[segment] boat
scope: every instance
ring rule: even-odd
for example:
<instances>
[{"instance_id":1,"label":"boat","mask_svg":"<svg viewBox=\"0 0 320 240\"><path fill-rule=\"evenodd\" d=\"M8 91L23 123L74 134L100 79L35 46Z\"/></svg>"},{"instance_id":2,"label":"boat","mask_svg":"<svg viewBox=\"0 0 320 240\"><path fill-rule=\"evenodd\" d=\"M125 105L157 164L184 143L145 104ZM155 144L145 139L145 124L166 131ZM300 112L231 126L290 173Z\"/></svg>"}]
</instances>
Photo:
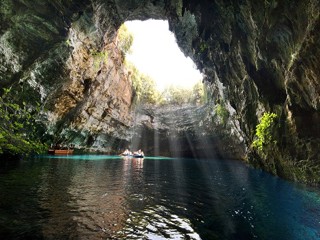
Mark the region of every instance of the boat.
<instances>
[{"instance_id":1,"label":"boat","mask_svg":"<svg viewBox=\"0 0 320 240\"><path fill-rule=\"evenodd\" d=\"M48 152L48 154L59 155L72 155L74 151L74 149L49 149Z\"/></svg>"},{"instance_id":2,"label":"boat","mask_svg":"<svg viewBox=\"0 0 320 240\"><path fill-rule=\"evenodd\" d=\"M132 154L120 154L120 156L128 157L132 157Z\"/></svg>"},{"instance_id":3,"label":"boat","mask_svg":"<svg viewBox=\"0 0 320 240\"><path fill-rule=\"evenodd\" d=\"M133 158L144 158L144 155L136 154L132 155Z\"/></svg>"},{"instance_id":4,"label":"boat","mask_svg":"<svg viewBox=\"0 0 320 240\"><path fill-rule=\"evenodd\" d=\"M122 153L121 152L120 156L132 158L144 158L144 152L140 149L137 151L132 153L132 152L127 149Z\"/></svg>"},{"instance_id":5,"label":"boat","mask_svg":"<svg viewBox=\"0 0 320 240\"><path fill-rule=\"evenodd\" d=\"M119 156L130 158L144 158L144 155L134 154L122 154Z\"/></svg>"}]
</instances>

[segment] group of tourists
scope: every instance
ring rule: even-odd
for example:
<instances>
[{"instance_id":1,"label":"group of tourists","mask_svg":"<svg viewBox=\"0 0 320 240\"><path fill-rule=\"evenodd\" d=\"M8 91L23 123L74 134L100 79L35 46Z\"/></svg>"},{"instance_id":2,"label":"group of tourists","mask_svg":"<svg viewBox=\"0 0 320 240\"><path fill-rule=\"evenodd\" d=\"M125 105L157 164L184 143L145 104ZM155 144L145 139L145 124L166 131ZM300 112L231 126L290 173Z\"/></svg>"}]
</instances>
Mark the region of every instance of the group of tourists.
<instances>
[{"instance_id":1,"label":"group of tourists","mask_svg":"<svg viewBox=\"0 0 320 240\"><path fill-rule=\"evenodd\" d=\"M140 157L144 157L144 152L140 149L137 151L132 152L128 149L127 149L122 153L119 155L125 156Z\"/></svg>"}]
</instances>

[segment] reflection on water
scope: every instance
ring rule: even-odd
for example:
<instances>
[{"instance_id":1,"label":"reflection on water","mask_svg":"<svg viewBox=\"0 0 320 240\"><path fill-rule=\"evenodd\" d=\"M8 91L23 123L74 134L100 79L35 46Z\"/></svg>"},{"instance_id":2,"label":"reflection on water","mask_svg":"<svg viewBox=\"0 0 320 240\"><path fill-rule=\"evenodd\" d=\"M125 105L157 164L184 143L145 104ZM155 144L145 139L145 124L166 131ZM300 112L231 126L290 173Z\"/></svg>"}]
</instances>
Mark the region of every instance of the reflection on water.
<instances>
[{"instance_id":1,"label":"reflection on water","mask_svg":"<svg viewBox=\"0 0 320 240\"><path fill-rule=\"evenodd\" d=\"M0 164L0 239L320 239L320 190L287 182L258 170L250 168L242 163L233 161L182 159L158 158L122 158L117 156L84 155L80 156L45 156L20 162Z\"/></svg>"},{"instance_id":2,"label":"reflection on water","mask_svg":"<svg viewBox=\"0 0 320 240\"><path fill-rule=\"evenodd\" d=\"M126 178L128 171L128 164L119 160L109 162L103 161L94 162L88 161L75 161L70 164L70 160L60 159L58 161L59 169L52 174L59 174L56 176L48 175L46 171L43 175L44 182L46 179L56 181L57 182L46 185L51 187L41 187L40 191L43 191L43 195L48 197L42 201L41 207L48 209L53 213L50 218L50 222L44 229L45 235L53 238L60 237L55 230L60 228L62 232L68 236L75 237L78 239L84 239L88 238L92 239L106 236L110 236L120 230L122 227L121 223L125 221L127 217L125 194ZM52 193L59 195L57 197L51 196ZM61 220L62 214L64 216Z\"/></svg>"},{"instance_id":3,"label":"reflection on water","mask_svg":"<svg viewBox=\"0 0 320 240\"><path fill-rule=\"evenodd\" d=\"M140 212L134 212L129 215L124 228L118 235L119 239L121 237L128 239L187 239L194 240L201 239L199 235L195 231L192 227L190 220L181 218L178 216L170 212L170 210L160 205L155 205L144 210Z\"/></svg>"}]
</instances>

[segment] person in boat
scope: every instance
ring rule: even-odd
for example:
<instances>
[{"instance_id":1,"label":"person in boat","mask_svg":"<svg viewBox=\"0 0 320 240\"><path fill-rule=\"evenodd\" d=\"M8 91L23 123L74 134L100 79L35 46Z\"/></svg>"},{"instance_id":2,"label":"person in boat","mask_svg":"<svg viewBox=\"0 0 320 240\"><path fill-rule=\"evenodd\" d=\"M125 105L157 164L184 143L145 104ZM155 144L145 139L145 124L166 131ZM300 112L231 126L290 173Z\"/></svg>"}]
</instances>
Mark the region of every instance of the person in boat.
<instances>
[{"instance_id":1,"label":"person in boat","mask_svg":"<svg viewBox=\"0 0 320 240\"><path fill-rule=\"evenodd\" d=\"M141 156L144 157L145 156L143 151L141 151Z\"/></svg>"},{"instance_id":2,"label":"person in boat","mask_svg":"<svg viewBox=\"0 0 320 240\"><path fill-rule=\"evenodd\" d=\"M133 156L138 156L143 157L144 156L144 152L140 149L138 151L134 152Z\"/></svg>"},{"instance_id":3,"label":"person in boat","mask_svg":"<svg viewBox=\"0 0 320 240\"><path fill-rule=\"evenodd\" d=\"M128 156L132 155L131 151L128 149L127 149L120 155L124 156Z\"/></svg>"}]
</instances>

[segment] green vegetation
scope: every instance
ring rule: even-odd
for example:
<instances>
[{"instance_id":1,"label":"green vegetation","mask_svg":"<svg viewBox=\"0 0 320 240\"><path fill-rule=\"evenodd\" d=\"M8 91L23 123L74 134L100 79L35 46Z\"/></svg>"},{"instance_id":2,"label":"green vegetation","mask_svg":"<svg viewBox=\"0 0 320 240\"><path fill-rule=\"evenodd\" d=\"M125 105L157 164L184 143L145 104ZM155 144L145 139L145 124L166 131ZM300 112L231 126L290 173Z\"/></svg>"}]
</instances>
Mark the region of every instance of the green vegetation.
<instances>
[{"instance_id":1,"label":"green vegetation","mask_svg":"<svg viewBox=\"0 0 320 240\"><path fill-rule=\"evenodd\" d=\"M156 88L156 83L151 77L141 73L132 63L125 62L125 64L131 79L134 92L134 103L138 105L142 104L163 105L171 105L175 104L179 105L189 103L195 103L193 104L203 103L205 100L205 90L203 84L200 82L195 85L192 89L181 88L173 86L166 88L163 92L159 92ZM133 42L133 36L128 30L124 23L118 30L117 46L125 56L129 52ZM182 0L172 1L173 6L177 6L180 9L182 5Z\"/></svg>"},{"instance_id":2,"label":"green vegetation","mask_svg":"<svg viewBox=\"0 0 320 240\"><path fill-rule=\"evenodd\" d=\"M275 120L278 116L274 113L272 113L266 112L266 114L265 112L260 120L260 122L256 127L256 140L254 140L252 146L258 150L259 152L263 152L265 146L266 146L272 143L276 143L277 142L273 140L273 134L272 136L274 125L275 127Z\"/></svg>"},{"instance_id":3,"label":"green vegetation","mask_svg":"<svg viewBox=\"0 0 320 240\"><path fill-rule=\"evenodd\" d=\"M93 64L95 69L98 70L100 66L101 63L103 63L107 64L108 58L108 52L106 51L102 51L100 52L96 51L92 51L92 55L94 60Z\"/></svg>"},{"instance_id":4,"label":"green vegetation","mask_svg":"<svg viewBox=\"0 0 320 240\"><path fill-rule=\"evenodd\" d=\"M190 90L192 89L185 89L180 87L170 86L169 86L162 92L163 102L162 100L162 105L180 105L188 103L190 99L192 91Z\"/></svg>"},{"instance_id":5,"label":"green vegetation","mask_svg":"<svg viewBox=\"0 0 320 240\"><path fill-rule=\"evenodd\" d=\"M205 102L205 89L203 85L200 81L191 88L190 89L173 86L167 87L164 91L160 92L156 89L156 84L154 80L149 76L142 74L133 64L126 62L126 66L130 75L131 80L135 95L134 100L135 104L141 104L164 105L180 105L189 103L190 104L201 104Z\"/></svg>"},{"instance_id":6,"label":"green vegetation","mask_svg":"<svg viewBox=\"0 0 320 240\"><path fill-rule=\"evenodd\" d=\"M70 39L67 39L65 42L67 46L71 46L71 42Z\"/></svg>"},{"instance_id":7,"label":"green vegetation","mask_svg":"<svg viewBox=\"0 0 320 240\"><path fill-rule=\"evenodd\" d=\"M199 81L193 86L192 93L191 97L192 96L191 100L193 103L200 104L204 104L207 100L207 92L204 84L200 81Z\"/></svg>"},{"instance_id":8,"label":"green vegetation","mask_svg":"<svg viewBox=\"0 0 320 240\"><path fill-rule=\"evenodd\" d=\"M36 118L40 111L39 105L34 109L29 108L25 102L22 102L21 105L12 102L12 98L13 94L10 89L4 89L4 93L0 98L0 119L1 123L0 128L0 154L7 153L14 155L23 155L33 153L39 153L45 150L46 146L40 142L38 135L40 127L39 123L37 123Z\"/></svg>"},{"instance_id":9,"label":"green vegetation","mask_svg":"<svg viewBox=\"0 0 320 240\"><path fill-rule=\"evenodd\" d=\"M122 52L125 56L128 53L130 53L130 49L132 45L133 41L133 36L129 31L125 25L126 24L122 24L118 31L118 47Z\"/></svg>"},{"instance_id":10,"label":"green vegetation","mask_svg":"<svg viewBox=\"0 0 320 240\"><path fill-rule=\"evenodd\" d=\"M128 31L127 27L123 24L118 30L117 47L121 52L124 56L129 52L133 42L133 35ZM107 64L109 55L107 51L108 50L97 51L99 50L95 49L91 50L91 55L93 58L93 65L95 70L99 69L101 63Z\"/></svg>"},{"instance_id":11,"label":"green vegetation","mask_svg":"<svg viewBox=\"0 0 320 240\"><path fill-rule=\"evenodd\" d=\"M202 53L206 51L209 47L208 46L205 42L202 42L200 45L200 53Z\"/></svg>"},{"instance_id":12,"label":"green vegetation","mask_svg":"<svg viewBox=\"0 0 320 240\"><path fill-rule=\"evenodd\" d=\"M181 0L171 0L171 7L176 9L177 16L182 17L183 5L183 1Z\"/></svg>"},{"instance_id":13,"label":"green vegetation","mask_svg":"<svg viewBox=\"0 0 320 240\"><path fill-rule=\"evenodd\" d=\"M203 85L200 81L194 85L193 88L187 89L189 88L185 88L173 86L168 87L161 93L162 99L163 97L161 104L164 105L172 105L193 104L203 104L205 101L205 90Z\"/></svg>"},{"instance_id":14,"label":"green vegetation","mask_svg":"<svg viewBox=\"0 0 320 240\"><path fill-rule=\"evenodd\" d=\"M221 119L223 125L226 125L227 121L229 117L229 113L227 109L226 108L225 104L222 100L220 104L219 102L215 107L215 112L217 116Z\"/></svg>"},{"instance_id":15,"label":"green vegetation","mask_svg":"<svg viewBox=\"0 0 320 240\"><path fill-rule=\"evenodd\" d=\"M135 94L134 101L136 104L154 104L154 105L162 101L159 93L156 89L156 85L154 80L150 77L141 73L133 64L126 62L126 66L131 77L132 84L134 91Z\"/></svg>"}]
</instances>

